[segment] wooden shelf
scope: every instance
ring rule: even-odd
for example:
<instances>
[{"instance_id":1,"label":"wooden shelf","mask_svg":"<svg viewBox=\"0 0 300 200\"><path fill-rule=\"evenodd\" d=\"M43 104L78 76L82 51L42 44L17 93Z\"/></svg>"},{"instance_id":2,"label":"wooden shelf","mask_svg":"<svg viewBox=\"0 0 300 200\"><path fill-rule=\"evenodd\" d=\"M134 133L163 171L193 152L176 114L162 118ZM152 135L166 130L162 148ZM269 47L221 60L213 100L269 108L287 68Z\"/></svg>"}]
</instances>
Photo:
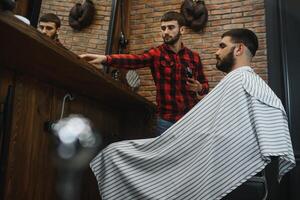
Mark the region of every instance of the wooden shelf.
<instances>
[{"instance_id":1,"label":"wooden shelf","mask_svg":"<svg viewBox=\"0 0 300 200\"><path fill-rule=\"evenodd\" d=\"M139 107L155 110L155 105L149 101L131 91L125 86L117 82L107 75L95 69L92 65L81 59L75 54L68 50L55 44L51 39L38 32L35 28L25 24L18 20L10 13L0 12L0 67L8 68L18 73L22 73L27 74L42 81L74 93L95 99L105 105L123 108Z\"/></svg>"}]
</instances>

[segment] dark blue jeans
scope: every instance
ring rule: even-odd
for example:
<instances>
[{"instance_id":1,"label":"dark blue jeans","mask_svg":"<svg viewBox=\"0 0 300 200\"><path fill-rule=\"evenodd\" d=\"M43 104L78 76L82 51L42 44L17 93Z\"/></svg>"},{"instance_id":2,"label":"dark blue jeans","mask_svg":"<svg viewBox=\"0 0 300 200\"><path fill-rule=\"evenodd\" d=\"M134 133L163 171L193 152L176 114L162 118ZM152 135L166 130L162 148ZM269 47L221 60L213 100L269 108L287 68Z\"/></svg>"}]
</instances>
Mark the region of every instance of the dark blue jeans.
<instances>
[{"instance_id":1,"label":"dark blue jeans","mask_svg":"<svg viewBox=\"0 0 300 200\"><path fill-rule=\"evenodd\" d=\"M158 117L157 122L156 129L156 133L155 131L156 136L158 136L162 134L164 132L175 123L173 122L167 121Z\"/></svg>"}]
</instances>

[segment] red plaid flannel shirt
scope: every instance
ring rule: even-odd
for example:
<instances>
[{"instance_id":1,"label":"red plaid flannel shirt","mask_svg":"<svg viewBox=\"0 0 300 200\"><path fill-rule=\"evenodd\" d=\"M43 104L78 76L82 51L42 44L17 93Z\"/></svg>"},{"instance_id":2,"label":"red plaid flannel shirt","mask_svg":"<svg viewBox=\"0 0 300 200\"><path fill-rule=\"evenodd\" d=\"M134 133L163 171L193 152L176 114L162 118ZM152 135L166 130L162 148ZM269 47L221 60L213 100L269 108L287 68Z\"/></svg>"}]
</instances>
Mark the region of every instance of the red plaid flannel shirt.
<instances>
[{"instance_id":1,"label":"red plaid flannel shirt","mask_svg":"<svg viewBox=\"0 0 300 200\"><path fill-rule=\"evenodd\" d=\"M202 85L203 90L198 93L201 95L207 94L209 90L209 86L204 74L202 65L199 54L192 51L182 45L181 50L177 53L171 50L168 45L163 44L155 48L153 48L141 55L129 54L116 54L107 56L107 64L112 67L130 69L136 69L144 67L150 67L156 87L156 98L159 116L163 119L168 121L175 122L178 120L194 106L199 101L196 97L196 93L188 90L187 82L186 69L188 67L192 70L194 79L198 80Z\"/></svg>"}]
</instances>

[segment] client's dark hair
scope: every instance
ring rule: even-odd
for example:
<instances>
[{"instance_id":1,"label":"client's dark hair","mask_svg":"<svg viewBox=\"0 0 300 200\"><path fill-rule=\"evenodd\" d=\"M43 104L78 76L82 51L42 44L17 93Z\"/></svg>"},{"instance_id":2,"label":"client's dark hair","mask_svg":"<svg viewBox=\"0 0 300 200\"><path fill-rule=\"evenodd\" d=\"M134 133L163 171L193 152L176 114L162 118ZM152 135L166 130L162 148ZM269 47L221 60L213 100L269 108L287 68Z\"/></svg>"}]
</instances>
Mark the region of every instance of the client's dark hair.
<instances>
[{"instance_id":1,"label":"client's dark hair","mask_svg":"<svg viewBox=\"0 0 300 200\"><path fill-rule=\"evenodd\" d=\"M242 43L248 48L252 55L254 57L258 48L258 39L255 33L252 31L248 29L242 28L238 28L240 29L233 29L226 32L222 35L222 38L227 36L231 37L231 41L235 43Z\"/></svg>"}]
</instances>

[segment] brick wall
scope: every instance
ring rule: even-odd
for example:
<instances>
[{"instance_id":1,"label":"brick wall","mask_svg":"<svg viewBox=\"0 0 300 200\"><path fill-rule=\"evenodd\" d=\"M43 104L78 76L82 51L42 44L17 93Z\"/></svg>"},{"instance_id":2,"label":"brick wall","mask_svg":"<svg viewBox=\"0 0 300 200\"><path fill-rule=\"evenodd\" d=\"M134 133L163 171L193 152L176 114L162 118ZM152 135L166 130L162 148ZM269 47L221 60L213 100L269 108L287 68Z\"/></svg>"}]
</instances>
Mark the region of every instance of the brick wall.
<instances>
[{"instance_id":1,"label":"brick wall","mask_svg":"<svg viewBox=\"0 0 300 200\"><path fill-rule=\"evenodd\" d=\"M232 28L238 28L243 27L248 28L256 32L259 38L260 47L253 62L254 69L263 79L267 80L267 70L265 20L264 0L205 0L209 13L209 18L207 26L203 33L196 33L191 30L187 29L184 38L184 44L188 47L199 52L202 59L207 77L212 89L224 75L215 69L215 54L222 33ZM84 52L97 53L103 54L105 51L106 41L111 9L111 1L101 0L94 1L97 10L96 19L90 27L79 32L73 31L68 24L68 13L72 6L79 1L71 0L43 0L41 13L52 12L56 13L62 20L62 25L60 37L63 44L72 51L79 54ZM131 0L130 26L129 49L131 53L141 53L150 48L158 45L162 43L160 32L160 17L166 12L172 10L179 10L182 0ZM155 86L149 69L145 69L137 70L141 77L141 86L138 93L151 101L155 102Z\"/></svg>"}]
</instances>

